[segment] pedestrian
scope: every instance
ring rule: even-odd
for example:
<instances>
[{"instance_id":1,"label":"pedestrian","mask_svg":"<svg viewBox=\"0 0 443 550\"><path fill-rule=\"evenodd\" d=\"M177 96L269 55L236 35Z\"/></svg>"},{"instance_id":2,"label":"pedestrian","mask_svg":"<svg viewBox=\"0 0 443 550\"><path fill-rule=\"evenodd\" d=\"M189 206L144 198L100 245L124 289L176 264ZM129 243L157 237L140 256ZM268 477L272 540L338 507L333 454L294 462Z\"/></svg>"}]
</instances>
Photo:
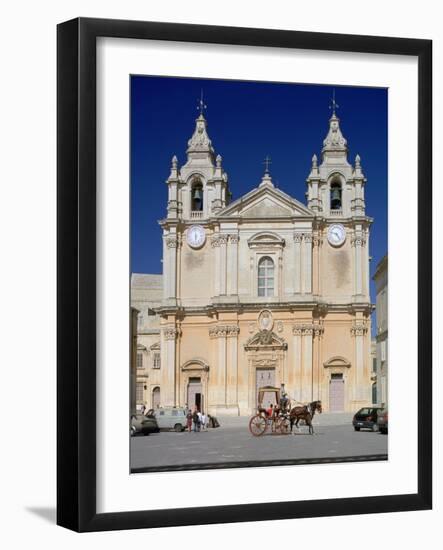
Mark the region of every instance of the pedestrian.
<instances>
[{"instance_id":1,"label":"pedestrian","mask_svg":"<svg viewBox=\"0 0 443 550\"><path fill-rule=\"evenodd\" d=\"M199 410L197 413L198 417L198 430L196 431L201 431L202 423L203 425L202 418L202 414Z\"/></svg>"},{"instance_id":2,"label":"pedestrian","mask_svg":"<svg viewBox=\"0 0 443 550\"><path fill-rule=\"evenodd\" d=\"M196 432L198 431L198 427L199 421L198 414L197 410L195 410L192 415L192 417L194 428L194 432Z\"/></svg>"},{"instance_id":3,"label":"pedestrian","mask_svg":"<svg viewBox=\"0 0 443 550\"><path fill-rule=\"evenodd\" d=\"M186 417L187 421L187 427L189 434L192 430L192 428L193 416L191 410L189 409Z\"/></svg>"},{"instance_id":4,"label":"pedestrian","mask_svg":"<svg viewBox=\"0 0 443 550\"><path fill-rule=\"evenodd\" d=\"M204 412L201 415L201 423L202 431L207 431L207 418Z\"/></svg>"},{"instance_id":5,"label":"pedestrian","mask_svg":"<svg viewBox=\"0 0 443 550\"><path fill-rule=\"evenodd\" d=\"M141 408L141 412L143 416L144 415L146 410L146 408L145 404L142 404Z\"/></svg>"}]
</instances>

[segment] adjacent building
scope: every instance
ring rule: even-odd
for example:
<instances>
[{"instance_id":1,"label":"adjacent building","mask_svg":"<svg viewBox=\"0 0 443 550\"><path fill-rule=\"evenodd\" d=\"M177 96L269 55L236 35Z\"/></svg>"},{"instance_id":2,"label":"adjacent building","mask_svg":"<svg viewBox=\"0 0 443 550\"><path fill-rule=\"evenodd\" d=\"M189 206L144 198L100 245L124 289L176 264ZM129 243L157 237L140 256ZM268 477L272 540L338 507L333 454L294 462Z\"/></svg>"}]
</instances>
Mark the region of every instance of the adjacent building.
<instances>
[{"instance_id":1,"label":"adjacent building","mask_svg":"<svg viewBox=\"0 0 443 550\"><path fill-rule=\"evenodd\" d=\"M369 246L371 219L365 212L365 179L359 155L349 163L347 142L341 131L339 118L333 110L319 159L313 155L307 181L306 204L275 187L267 164L262 180L245 195L232 202L229 180L220 155L215 153L203 112L197 118L194 132L188 143L186 164L180 166L174 155L167 183L166 217L160 221L163 233L163 276L134 274L132 278L132 305L140 311L137 347L137 404L197 407L215 415L250 415L256 406L258 388L264 385L283 386L293 400L304 402L321 399L325 411L353 411L372 402L371 325L371 306L369 283Z\"/></svg>"},{"instance_id":2,"label":"adjacent building","mask_svg":"<svg viewBox=\"0 0 443 550\"><path fill-rule=\"evenodd\" d=\"M388 407L388 257L386 254L378 264L373 278L376 286L376 334L377 356L377 402Z\"/></svg>"}]
</instances>

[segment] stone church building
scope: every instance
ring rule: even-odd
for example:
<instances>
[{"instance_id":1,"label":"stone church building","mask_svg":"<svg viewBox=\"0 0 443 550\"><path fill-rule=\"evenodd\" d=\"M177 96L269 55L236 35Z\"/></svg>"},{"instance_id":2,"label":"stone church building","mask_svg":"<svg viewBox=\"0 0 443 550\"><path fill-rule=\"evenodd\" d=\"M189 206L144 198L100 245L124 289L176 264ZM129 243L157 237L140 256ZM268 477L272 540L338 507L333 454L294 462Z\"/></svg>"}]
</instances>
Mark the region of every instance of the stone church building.
<instances>
[{"instance_id":1,"label":"stone church building","mask_svg":"<svg viewBox=\"0 0 443 550\"><path fill-rule=\"evenodd\" d=\"M257 187L232 202L228 177L208 135L207 121L201 111L187 149L187 162L181 167L174 156L168 180L167 216L160 222L163 232L163 256L162 297L156 297L154 307L144 304L155 320L147 338L142 326L138 344L145 361L140 370L144 393L138 392L148 407L155 405L197 407L213 415L250 415L256 407L258 387L265 385L283 386L293 400L303 402L321 399L324 411L352 411L371 403L371 350L369 268L368 248L371 219L365 212L365 179L358 154L353 165L347 159L347 142L341 131L339 119L333 111L319 160L314 154L307 179L306 205L275 187L267 167ZM134 284L132 305L143 312L139 275L138 282L138 302L134 304Z\"/></svg>"}]
</instances>

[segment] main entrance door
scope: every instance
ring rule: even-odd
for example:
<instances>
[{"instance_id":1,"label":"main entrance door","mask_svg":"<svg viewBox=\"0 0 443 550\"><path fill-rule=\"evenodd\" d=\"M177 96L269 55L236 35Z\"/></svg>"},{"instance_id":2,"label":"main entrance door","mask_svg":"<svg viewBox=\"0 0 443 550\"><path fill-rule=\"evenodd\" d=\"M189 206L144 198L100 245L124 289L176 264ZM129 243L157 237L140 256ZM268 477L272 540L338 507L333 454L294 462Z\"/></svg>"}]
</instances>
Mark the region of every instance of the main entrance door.
<instances>
[{"instance_id":1,"label":"main entrance door","mask_svg":"<svg viewBox=\"0 0 443 550\"><path fill-rule=\"evenodd\" d=\"M200 411L203 411L203 399L201 378L190 378L188 386L188 398L187 402L190 409L196 408Z\"/></svg>"},{"instance_id":2,"label":"main entrance door","mask_svg":"<svg viewBox=\"0 0 443 550\"><path fill-rule=\"evenodd\" d=\"M329 389L329 408L330 412L344 412L344 385L343 374L331 374L331 377Z\"/></svg>"},{"instance_id":3,"label":"main entrance door","mask_svg":"<svg viewBox=\"0 0 443 550\"><path fill-rule=\"evenodd\" d=\"M258 400L258 391L261 387L266 386L275 386L275 368L256 368L256 404ZM263 394L262 406L266 408L271 404L275 404L275 394L265 392L264 396Z\"/></svg>"}]
</instances>

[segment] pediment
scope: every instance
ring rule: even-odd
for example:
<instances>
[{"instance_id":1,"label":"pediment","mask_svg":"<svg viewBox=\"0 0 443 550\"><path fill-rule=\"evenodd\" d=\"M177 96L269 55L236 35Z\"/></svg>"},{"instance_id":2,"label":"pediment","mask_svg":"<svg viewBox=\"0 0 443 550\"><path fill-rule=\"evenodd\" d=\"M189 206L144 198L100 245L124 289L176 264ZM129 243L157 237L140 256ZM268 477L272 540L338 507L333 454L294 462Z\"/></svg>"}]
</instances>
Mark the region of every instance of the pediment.
<instances>
[{"instance_id":1,"label":"pediment","mask_svg":"<svg viewBox=\"0 0 443 550\"><path fill-rule=\"evenodd\" d=\"M278 336L274 332L267 330L261 330L248 339L243 348L247 351L253 350L257 351L263 349L280 349L285 350L287 349L287 345L286 341Z\"/></svg>"},{"instance_id":2,"label":"pediment","mask_svg":"<svg viewBox=\"0 0 443 550\"><path fill-rule=\"evenodd\" d=\"M324 362L324 366L325 368L332 367L344 367L348 368L351 367L351 363L345 358L341 356L335 356Z\"/></svg>"},{"instance_id":3,"label":"pediment","mask_svg":"<svg viewBox=\"0 0 443 550\"><path fill-rule=\"evenodd\" d=\"M232 203L219 213L218 217L267 218L277 218L298 216L307 217L312 217L313 213L308 208L298 201L280 190L270 186L264 186L255 189Z\"/></svg>"}]
</instances>

